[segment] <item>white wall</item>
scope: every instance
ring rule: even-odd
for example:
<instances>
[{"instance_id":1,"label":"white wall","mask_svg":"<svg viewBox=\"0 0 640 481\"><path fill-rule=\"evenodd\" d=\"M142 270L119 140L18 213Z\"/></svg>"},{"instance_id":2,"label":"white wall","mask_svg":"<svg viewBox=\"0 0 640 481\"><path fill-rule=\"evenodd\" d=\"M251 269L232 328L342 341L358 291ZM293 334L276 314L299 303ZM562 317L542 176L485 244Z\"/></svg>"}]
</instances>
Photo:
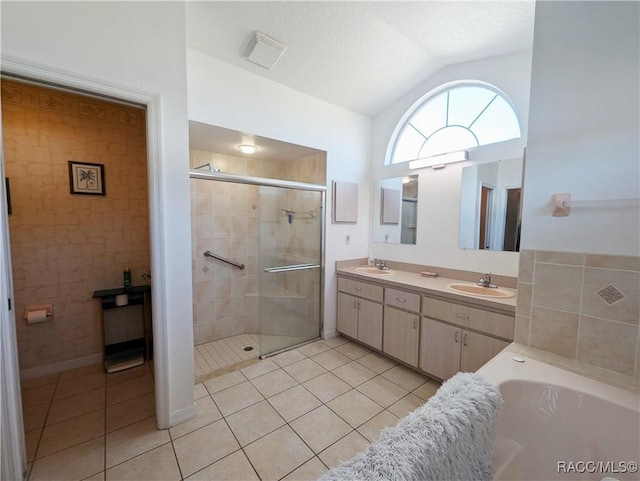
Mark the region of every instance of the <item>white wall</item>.
<instances>
[{"instance_id":1,"label":"white wall","mask_svg":"<svg viewBox=\"0 0 640 481\"><path fill-rule=\"evenodd\" d=\"M571 193L573 200L640 198L640 108L640 24L640 5L636 2L538 2L536 6L535 33L532 73L529 139L525 175L522 248L624 255L640 255L640 216L637 208L573 208L570 217L551 217L553 193Z\"/></svg>"},{"instance_id":2,"label":"white wall","mask_svg":"<svg viewBox=\"0 0 640 481\"><path fill-rule=\"evenodd\" d=\"M452 164L441 170L424 169L419 172L419 192L417 244L413 246L372 243L370 250L378 257L400 261L466 270L490 272L504 275L517 276L518 254L492 251L466 250L459 249L459 231L461 169L477 161L502 160L522 156L523 149L526 145L529 108L529 86L531 62L531 53L520 53L456 65L442 69L392 104L372 120L372 170L374 179L400 176L418 172L408 170L408 165L384 165L387 148L393 132L400 120L410 107L430 91L445 83L462 80L478 80L493 84L504 92L514 104L521 128L522 138L479 148L470 152L470 161Z\"/></svg>"},{"instance_id":3,"label":"white wall","mask_svg":"<svg viewBox=\"0 0 640 481\"><path fill-rule=\"evenodd\" d=\"M189 48L187 53L188 119L327 151L327 209L325 213L326 223L324 333L331 335L335 329L336 301L335 260L366 257L367 252L370 218L369 186L371 182L369 170L370 134L370 119L333 105L220 61ZM331 180L340 180L359 183L358 214L358 223L354 225L331 224ZM346 235L350 235L350 245L345 244Z\"/></svg>"},{"instance_id":4,"label":"white wall","mask_svg":"<svg viewBox=\"0 0 640 481\"><path fill-rule=\"evenodd\" d=\"M150 147L151 156L150 201L156 202L157 210L151 212L152 234L155 238L152 248L154 284L154 325L164 328L154 331L157 411L159 425L163 428L195 413L192 388L193 374L193 353L190 242L188 159L188 131L186 101L185 19L184 4L177 2L2 2L2 60L10 58L20 63L32 63L77 78L94 80L96 84L151 94L159 99L159 113L151 122L157 126L158 142Z\"/></svg>"}]
</instances>

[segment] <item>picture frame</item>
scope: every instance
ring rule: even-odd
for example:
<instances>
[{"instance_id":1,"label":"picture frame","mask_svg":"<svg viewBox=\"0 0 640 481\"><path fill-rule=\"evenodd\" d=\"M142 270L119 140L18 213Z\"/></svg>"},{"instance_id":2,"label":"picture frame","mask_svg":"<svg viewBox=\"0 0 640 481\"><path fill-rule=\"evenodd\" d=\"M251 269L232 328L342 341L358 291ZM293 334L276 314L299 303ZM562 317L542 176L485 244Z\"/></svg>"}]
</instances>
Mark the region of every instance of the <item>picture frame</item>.
<instances>
[{"instance_id":1,"label":"picture frame","mask_svg":"<svg viewBox=\"0 0 640 481\"><path fill-rule=\"evenodd\" d=\"M69 171L70 193L82 195L95 195L106 196L105 183L104 164L91 163L85 162L68 161Z\"/></svg>"}]
</instances>

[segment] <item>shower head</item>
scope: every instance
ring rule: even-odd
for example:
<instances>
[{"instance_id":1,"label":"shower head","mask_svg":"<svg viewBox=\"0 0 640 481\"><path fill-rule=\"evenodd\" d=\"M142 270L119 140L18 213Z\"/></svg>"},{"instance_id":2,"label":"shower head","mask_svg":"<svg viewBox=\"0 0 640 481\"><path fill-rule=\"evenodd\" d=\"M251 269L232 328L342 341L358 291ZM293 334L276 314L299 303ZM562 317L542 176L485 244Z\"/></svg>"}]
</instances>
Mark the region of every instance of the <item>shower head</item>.
<instances>
[{"instance_id":1,"label":"shower head","mask_svg":"<svg viewBox=\"0 0 640 481\"><path fill-rule=\"evenodd\" d=\"M202 168L207 167L209 172L220 172L220 169L216 168L211 165L211 163L207 163L194 168L196 169L195 170L201 169Z\"/></svg>"}]
</instances>

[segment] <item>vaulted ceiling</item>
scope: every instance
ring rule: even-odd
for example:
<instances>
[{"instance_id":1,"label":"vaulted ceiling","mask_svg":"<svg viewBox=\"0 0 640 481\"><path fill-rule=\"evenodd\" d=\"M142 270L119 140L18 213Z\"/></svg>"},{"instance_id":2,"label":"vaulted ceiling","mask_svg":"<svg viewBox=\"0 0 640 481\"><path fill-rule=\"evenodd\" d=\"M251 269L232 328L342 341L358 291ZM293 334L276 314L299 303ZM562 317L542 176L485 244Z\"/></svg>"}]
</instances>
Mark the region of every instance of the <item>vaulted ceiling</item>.
<instances>
[{"instance_id":1,"label":"vaulted ceiling","mask_svg":"<svg viewBox=\"0 0 640 481\"><path fill-rule=\"evenodd\" d=\"M269 79L326 101L368 116L374 116L396 99L445 66L495 56L532 50L535 0L485 1L442 1L398 2L391 1L369 2L333 1L313 2L275 1L250 2L240 1L187 2L187 45L191 48ZM288 50L272 70L265 69L246 60L243 55L255 31L259 31L286 45Z\"/></svg>"}]
</instances>

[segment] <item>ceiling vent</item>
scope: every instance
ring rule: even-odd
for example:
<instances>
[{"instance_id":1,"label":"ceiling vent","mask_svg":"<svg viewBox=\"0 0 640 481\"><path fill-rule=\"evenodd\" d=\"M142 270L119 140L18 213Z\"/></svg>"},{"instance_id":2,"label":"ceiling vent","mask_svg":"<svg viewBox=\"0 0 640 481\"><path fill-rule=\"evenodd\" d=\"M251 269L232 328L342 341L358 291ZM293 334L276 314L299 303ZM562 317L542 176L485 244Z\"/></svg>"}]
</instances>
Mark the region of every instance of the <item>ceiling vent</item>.
<instances>
[{"instance_id":1,"label":"ceiling vent","mask_svg":"<svg viewBox=\"0 0 640 481\"><path fill-rule=\"evenodd\" d=\"M250 41L247 47L245 58L255 64L267 69L272 69L282 56L287 47L274 39L260 32L256 31L254 36Z\"/></svg>"}]
</instances>

